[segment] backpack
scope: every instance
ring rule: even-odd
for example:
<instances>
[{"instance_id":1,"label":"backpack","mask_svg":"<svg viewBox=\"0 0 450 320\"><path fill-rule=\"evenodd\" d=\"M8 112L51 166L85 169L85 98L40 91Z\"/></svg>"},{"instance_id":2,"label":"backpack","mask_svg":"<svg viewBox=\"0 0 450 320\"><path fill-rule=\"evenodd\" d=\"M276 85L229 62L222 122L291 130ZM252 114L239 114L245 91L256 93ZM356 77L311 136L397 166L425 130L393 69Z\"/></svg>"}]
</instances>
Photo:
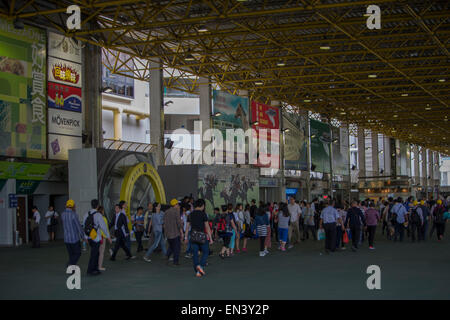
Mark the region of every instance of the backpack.
<instances>
[{"instance_id":1,"label":"backpack","mask_svg":"<svg viewBox=\"0 0 450 320\"><path fill-rule=\"evenodd\" d=\"M50 220L50 224L53 226L56 226L58 223L58 221L56 217L55 216L55 212L53 212L53 214Z\"/></svg>"},{"instance_id":2,"label":"backpack","mask_svg":"<svg viewBox=\"0 0 450 320\"><path fill-rule=\"evenodd\" d=\"M217 223L217 231L220 232L225 232L226 226L226 220L224 215L222 215L224 214L220 215L219 220Z\"/></svg>"},{"instance_id":3,"label":"backpack","mask_svg":"<svg viewBox=\"0 0 450 320\"><path fill-rule=\"evenodd\" d=\"M393 212L392 210L394 206L395 205L391 204L389 205L388 216L388 220L393 224L395 224L397 220L397 213Z\"/></svg>"},{"instance_id":4,"label":"backpack","mask_svg":"<svg viewBox=\"0 0 450 320\"><path fill-rule=\"evenodd\" d=\"M444 211L445 211L444 207L437 207L435 210L435 211L438 210L435 215L435 223L445 223L444 215Z\"/></svg>"},{"instance_id":5,"label":"backpack","mask_svg":"<svg viewBox=\"0 0 450 320\"><path fill-rule=\"evenodd\" d=\"M412 209L411 217L411 221L413 224L417 224L417 225L421 224L421 220L419 215L417 211L417 209Z\"/></svg>"},{"instance_id":6,"label":"backpack","mask_svg":"<svg viewBox=\"0 0 450 320\"><path fill-rule=\"evenodd\" d=\"M94 224L94 214L98 212L94 212L92 213L88 213L88 217L87 217L85 222L84 225L84 231L87 236L91 236L92 229L93 230L97 231Z\"/></svg>"}]
</instances>

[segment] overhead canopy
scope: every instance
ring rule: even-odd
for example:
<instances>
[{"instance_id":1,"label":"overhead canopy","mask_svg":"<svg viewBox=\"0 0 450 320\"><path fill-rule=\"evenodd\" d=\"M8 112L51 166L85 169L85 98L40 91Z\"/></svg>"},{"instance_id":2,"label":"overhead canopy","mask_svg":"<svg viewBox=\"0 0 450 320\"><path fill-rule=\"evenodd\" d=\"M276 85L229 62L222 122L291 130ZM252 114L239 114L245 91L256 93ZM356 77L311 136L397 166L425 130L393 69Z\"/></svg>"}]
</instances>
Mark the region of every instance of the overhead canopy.
<instances>
[{"instance_id":1,"label":"overhead canopy","mask_svg":"<svg viewBox=\"0 0 450 320\"><path fill-rule=\"evenodd\" d=\"M109 57L106 64L112 71L144 80L149 78L149 60L161 62L168 73L176 72L164 85L195 92L201 76L229 91L247 90L252 98L265 102L276 100L288 105L322 114L326 118L335 119L448 154L450 147L449 111L450 81L449 39L450 35L449 1L400 1L396 0L358 1L325 0L285 1L257 0L186 1L92 0L51 1L15 0L0 3L0 14L4 17L17 17L37 23L46 23L80 40L102 46ZM66 7L73 4L79 5L83 14L81 31L67 33L65 22L67 18ZM381 7L381 29L369 30L366 25L366 8L373 3Z\"/></svg>"}]
</instances>

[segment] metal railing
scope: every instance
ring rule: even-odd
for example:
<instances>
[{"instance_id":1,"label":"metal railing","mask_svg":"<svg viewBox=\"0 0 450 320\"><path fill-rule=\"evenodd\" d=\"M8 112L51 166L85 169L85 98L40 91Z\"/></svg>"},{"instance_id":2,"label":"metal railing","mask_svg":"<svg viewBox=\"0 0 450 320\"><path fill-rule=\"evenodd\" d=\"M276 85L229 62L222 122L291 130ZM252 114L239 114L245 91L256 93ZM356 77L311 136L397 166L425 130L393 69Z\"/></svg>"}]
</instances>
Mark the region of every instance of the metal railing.
<instances>
[{"instance_id":1,"label":"metal railing","mask_svg":"<svg viewBox=\"0 0 450 320\"><path fill-rule=\"evenodd\" d=\"M104 143L103 144L105 149L116 150L128 151L137 152L141 152L146 153L154 151L157 147L157 145L137 142L119 140L109 139L104 139Z\"/></svg>"}]
</instances>

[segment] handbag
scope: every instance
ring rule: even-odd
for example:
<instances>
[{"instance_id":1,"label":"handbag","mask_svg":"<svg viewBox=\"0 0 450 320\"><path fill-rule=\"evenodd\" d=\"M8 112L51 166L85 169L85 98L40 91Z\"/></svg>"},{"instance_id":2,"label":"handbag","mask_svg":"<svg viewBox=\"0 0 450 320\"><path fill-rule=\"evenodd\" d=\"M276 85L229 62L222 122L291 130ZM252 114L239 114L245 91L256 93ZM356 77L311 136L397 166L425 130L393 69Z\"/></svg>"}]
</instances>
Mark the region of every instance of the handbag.
<instances>
[{"instance_id":1,"label":"handbag","mask_svg":"<svg viewBox=\"0 0 450 320\"><path fill-rule=\"evenodd\" d=\"M345 231L343 235L343 242L344 244L348 244L349 242L349 238L346 231Z\"/></svg>"},{"instance_id":2,"label":"handbag","mask_svg":"<svg viewBox=\"0 0 450 320\"><path fill-rule=\"evenodd\" d=\"M325 233L324 229L319 229L317 232L317 240L324 240L325 238Z\"/></svg>"},{"instance_id":3,"label":"handbag","mask_svg":"<svg viewBox=\"0 0 450 320\"><path fill-rule=\"evenodd\" d=\"M202 245L206 243L206 233L193 230L191 230L190 235L190 241L197 244L201 244Z\"/></svg>"}]
</instances>

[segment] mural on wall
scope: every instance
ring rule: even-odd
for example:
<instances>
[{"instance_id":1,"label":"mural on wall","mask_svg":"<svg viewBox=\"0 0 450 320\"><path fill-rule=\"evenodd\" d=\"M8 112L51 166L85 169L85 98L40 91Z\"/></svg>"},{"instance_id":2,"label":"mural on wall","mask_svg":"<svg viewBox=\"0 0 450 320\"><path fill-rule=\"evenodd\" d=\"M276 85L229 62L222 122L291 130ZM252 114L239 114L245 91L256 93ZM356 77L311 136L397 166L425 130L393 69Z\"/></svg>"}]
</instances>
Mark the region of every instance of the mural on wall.
<instances>
[{"instance_id":1,"label":"mural on wall","mask_svg":"<svg viewBox=\"0 0 450 320\"><path fill-rule=\"evenodd\" d=\"M235 168L231 166L200 166L198 173L198 197L205 199L206 205L206 213L213 214L213 208L230 203L234 206L238 203L247 204L253 199L259 202L259 171L256 169Z\"/></svg>"},{"instance_id":2,"label":"mural on wall","mask_svg":"<svg viewBox=\"0 0 450 320\"><path fill-rule=\"evenodd\" d=\"M332 170L335 175L349 175L349 134L348 129L344 127L340 127L340 128L332 126L331 128L332 132L332 137L333 141L332 148L332 153L333 159L332 157L333 165Z\"/></svg>"},{"instance_id":3,"label":"mural on wall","mask_svg":"<svg viewBox=\"0 0 450 320\"><path fill-rule=\"evenodd\" d=\"M311 164L315 166L315 172L330 173L330 153L331 135L330 126L325 123L311 119L310 122L311 146Z\"/></svg>"}]
</instances>

